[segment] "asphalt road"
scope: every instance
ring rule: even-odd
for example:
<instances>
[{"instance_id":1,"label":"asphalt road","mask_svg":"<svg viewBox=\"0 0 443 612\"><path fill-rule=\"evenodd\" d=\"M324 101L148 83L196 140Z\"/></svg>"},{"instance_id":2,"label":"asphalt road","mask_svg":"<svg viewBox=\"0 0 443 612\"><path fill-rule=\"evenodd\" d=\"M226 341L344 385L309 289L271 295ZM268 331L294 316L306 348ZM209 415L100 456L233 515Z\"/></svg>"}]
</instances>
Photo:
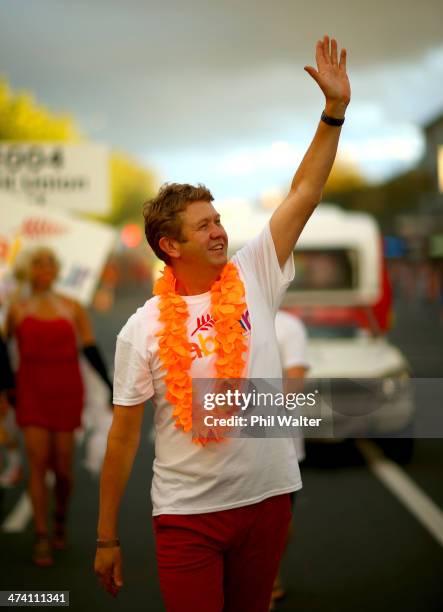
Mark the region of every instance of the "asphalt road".
<instances>
[{"instance_id":1,"label":"asphalt road","mask_svg":"<svg viewBox=\"0 0 443 612\"><path fill-rule=\"evenodd\" d=\"M283 575L287 596L278 606L278 610L332 612L371 611L435 612L443 610L443 546L400 497L389 488L371 469L353 441L340 444L308 445L308 458L302 467L304 487L297 499L294 511L295 533L284 560ZM98 502L98 481L82 465L84 447L79 446L76 462L76 483L69 525L70 549L57 555L57 563L53 568L41 569L33 566L30 559L32 535L31 525L16 533L0 533L0 590L70 590L70 609L77 611L123 610L156 612L163 610L156 573L149 500L153 446L149 438L151 414L148 405L143 428L143 438L123 503L120 518L120 534L123 548L125 585L117 600L113 600L101 590L92 571ZM441 355L443 332L435 308L403 304L397 311L397 326L391 335L406 353L417 377L443 376L443 361ZM443 506L442 466L443 462L443 440L416 440L412 462L401 471L441 510ZM118 313L96 322L96 331L111 352L114 335L134 307L131 298L122 296ZM0 508L2 522L14 512L23 493L23 485L1 493Z\"/></svg>"}]
</instances>

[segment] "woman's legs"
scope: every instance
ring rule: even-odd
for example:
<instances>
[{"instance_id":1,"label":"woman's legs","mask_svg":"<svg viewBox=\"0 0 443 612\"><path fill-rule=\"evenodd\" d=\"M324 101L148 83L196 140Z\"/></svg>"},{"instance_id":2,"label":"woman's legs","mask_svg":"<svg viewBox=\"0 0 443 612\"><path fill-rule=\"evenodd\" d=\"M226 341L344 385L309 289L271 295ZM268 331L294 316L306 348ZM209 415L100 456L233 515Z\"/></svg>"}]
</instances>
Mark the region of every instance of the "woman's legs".
<instances>
[{"instance_id":1,"label":"woman's legs","mask_svg":"<svg viewBox=\"0 0 443 612\"><path fill-rule=\"evenodd\" d=\"M73 462L74 440L74 431L68 431L66 432L55 432L53 435L53 467L56 479L55 483L56 513L57 516L64 516L66 515L73 482Z\"/></svg>"},{"instance_id":2,"label":"woman's legs","mask_svg":"<svg viewBox=\"0 0 443 612\"><path fill-rule=\"evenodd\" d=\"M50 465L51 455L51 434L48 430L38 427L32 426L28 426L23 428L26 449L29 465L29 480L28 487L33 509L35 529L37 534L47 534L48 530L48 487L46 483L46 474Z\"/></svg>"},{"instance_id":3,"label":"woman's legs","mask_svg":"<svg viewBox=\"0 0 443 612\"><path fill-rule=\"evenodd\" d=\"M62 549L65 545L64 539L65 537L64 528L73 481L74 432L69 430L68 432L56 432L53 434L52 459L52 465L55 475L55 535L54 546Z\"/></svg>"}]
</instances>

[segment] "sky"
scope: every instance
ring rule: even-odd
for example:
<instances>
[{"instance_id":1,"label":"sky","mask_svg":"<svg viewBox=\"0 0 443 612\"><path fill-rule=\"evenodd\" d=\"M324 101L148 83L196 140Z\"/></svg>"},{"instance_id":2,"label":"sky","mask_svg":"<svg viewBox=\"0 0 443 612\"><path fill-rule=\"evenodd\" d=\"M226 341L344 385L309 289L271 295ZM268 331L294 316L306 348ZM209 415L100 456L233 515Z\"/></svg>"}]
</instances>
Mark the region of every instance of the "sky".
<instances>
[{"instance_id":1,"label":"sky","mask_svg":"<svg viewBox=\"0 0 443 612\"><path fill-rule=\"evenodd\" d=\"M369 181L381 181L418 163L424 149L422 126L443 112L443 2L439 0L337 0L333 3L322 0L231 0L168 0L160 2L136 0L75 0L3 0L0 9L0 71L15 89L28 90L54 112L70 112L88 137L126 152L156 171L159 181L204 182L212 189L216 199L245 198L251 200L286 189L311 139L323 107L323 94L302 67L314 63L315 42L326 33L336 37L340 45L347 48L352 95L340 146L340 156L356 165Z\"/></svg>"}]
</instances>

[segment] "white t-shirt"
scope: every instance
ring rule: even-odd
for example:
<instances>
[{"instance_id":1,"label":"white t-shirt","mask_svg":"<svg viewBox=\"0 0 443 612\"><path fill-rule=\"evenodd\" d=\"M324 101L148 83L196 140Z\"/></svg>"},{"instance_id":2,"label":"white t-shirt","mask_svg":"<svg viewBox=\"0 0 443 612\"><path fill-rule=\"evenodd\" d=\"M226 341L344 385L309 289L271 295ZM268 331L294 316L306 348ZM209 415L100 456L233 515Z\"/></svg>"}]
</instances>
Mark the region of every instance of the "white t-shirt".
<instances>
[{"instance_id":1,"label":"white t-shirt","mask_svg":"<svg viewBox=\"0 0 443 612\"><path fill-rule=\"evenodd\" d=\"M276 314L275 325L278 343L283 370L287 370L293 367L303 367L307 369L310 367L307 355L307 337L306 330L302 322L295 316L280 310ZM293 439L294 440L298 461L301 462L305 457L305 448L303 436L301 434Z\"/></svg>"},{"instance_id":2,"label":"white t-shirt","mask_svg":"<svg viewBox=\"0 0 443 612\"><path fill-rule=\"evenodd\" d=\"M115 362L114 387L114 404L128 407L152 399L154 406L154 422L156 434L151 494L154 514L192 514L223 510L253 504L272 496L294 491L302 487L296 452L291 438L230 438L222 443L212 443L202 446L192 443L190 432L186 433L175 427L172 415L173 406L165 399L164 373L158 354L158 340L156 334L161 328L158 318L158 297L153 297L133 314L118 335ZM247 309L241 319L248 345L246 376L250 378L281 378L282 372L274 324L275 316L284 292L294 276L293 257L289 258L281 271L268 223L261 234L236 253L232 260L237 267L245 288ZM191 372L193 378L215 378L215 335L210 314L210 291L201 295L183 296L189 311L188 331L193 357Z\"/></svg>"}]
</instances>

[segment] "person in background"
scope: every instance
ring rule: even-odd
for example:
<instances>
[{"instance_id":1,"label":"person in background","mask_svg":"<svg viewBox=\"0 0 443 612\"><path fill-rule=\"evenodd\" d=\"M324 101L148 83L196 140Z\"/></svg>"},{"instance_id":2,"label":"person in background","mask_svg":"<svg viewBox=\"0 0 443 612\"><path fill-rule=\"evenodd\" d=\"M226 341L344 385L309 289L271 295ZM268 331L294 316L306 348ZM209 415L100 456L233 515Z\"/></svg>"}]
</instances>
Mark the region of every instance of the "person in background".
<instances>
[{"instance_id":1,"label":"person in background","mask_svg":"<svg viewBox=\"0 0 443 612\"><path fill-rule=\"evenodd\" d=\"M276 314L275 325L280 355L282 363L284 379L296 379L303 380L309 368L309 364L307 352L307 335L305 327L299 318L280 309ZM281 581L280 570L274 582L270 610L273 610L276 602L284 598L286 594ZM299 464L305 459L305 448L303 436L301 434L293 439ZM293 531L293 523L291 522L288 530L286 546L287 546L292 535ZM292 503L294 504L296 492L291 495Z\"/></svg>"},{"instance_id":2,"label":"person in background","mask_svg":"<svg viewBox=\"0 0 443 612\"><path fill-rule=\"evenodd\" d=\"M83 402L83 385L79 365L79 347L107 385L112 395L112 387L105 365L95 344L94 336L86 310L76 301L56 293L53 287L59 271L59 264L53 250L42 246L23 253L20 259L19 272L29 282L28 290L22 292L10 305L6 322L7 335L16 337L19 363L16 379L16 421L23 432L29 468L29 491L32 503L35 532L33 560L40 567L53 565L52 548L61 549L66 547L66 520L73 481L72 469L74 445L74 431L80 427ZM51 540L48 531L48 517L49 493L45 475L51 468L55 475L55 503L54 532Z\"/></svg>"},{"instance_id":3,"label":"person in background","mask_svg":"<svg viewBox=\"0 0 443 612\"><path fill-rule=\"evenodd\" d=\"M9 487L14 486L22 480L23 476L22 464L12 405L13 397L13 391L15 384L14 377L10 362L6 344L0 333L0 446L3 446L5 463L0 472L0 487Z\"/></svg>"}]
</instances>

